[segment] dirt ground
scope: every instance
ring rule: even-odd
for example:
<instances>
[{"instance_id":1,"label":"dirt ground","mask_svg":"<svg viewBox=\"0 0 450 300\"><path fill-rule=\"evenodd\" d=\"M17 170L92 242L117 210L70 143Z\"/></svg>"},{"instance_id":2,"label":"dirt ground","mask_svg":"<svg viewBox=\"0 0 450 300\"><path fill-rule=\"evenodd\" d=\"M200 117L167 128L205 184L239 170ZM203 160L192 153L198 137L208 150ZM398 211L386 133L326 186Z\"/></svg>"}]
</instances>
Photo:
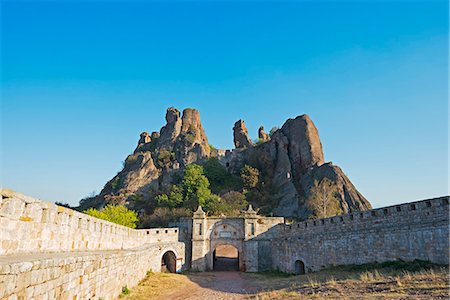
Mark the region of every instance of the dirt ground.
<instances>
[{"instance_id":1,"label":"dirt ground","mask_svg":"<svg viewBox=\"0 0 450 300\"><path fill-rule=\"evenodd\" d=\"M128 295L123 295L123 299L156 299L160 300L203 299L213 300L224 299L230 300L239 299L359 299L449 299L449 278L447 269L440 268L411 272L407 271L375 270L361 272L334 270L296 276L276 273L269 273L211 272L176 274L164 273L151 273L141 283L138 287L133 288Z\"/></svg>"}]
</instances>

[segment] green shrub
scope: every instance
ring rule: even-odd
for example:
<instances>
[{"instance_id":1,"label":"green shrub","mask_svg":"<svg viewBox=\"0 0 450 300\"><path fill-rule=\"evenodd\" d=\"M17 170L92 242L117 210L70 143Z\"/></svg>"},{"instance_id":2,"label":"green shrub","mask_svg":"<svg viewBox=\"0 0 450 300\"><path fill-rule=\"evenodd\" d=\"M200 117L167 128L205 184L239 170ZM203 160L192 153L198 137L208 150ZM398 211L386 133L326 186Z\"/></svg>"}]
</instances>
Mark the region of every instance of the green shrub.
<instances>
[{"instance_id":1,"label":"green shrub","mask_svg":"<svg viewBox=\"0 0 450 300\"><path fill-rule=\"evenodd\" d=\"M155 197L156 202L158 207L164 207L173 208L181 206L183 203L183 188L177 185L172 185L169 194L162 194Z\"/></svg>"},{"instance_id":2,"label":"green shrub","mask_svg":"<svg viewBox=\"0 0 450 300\"><path fill-rule=\"evenodd\" d=\"M195 135L191 133L187 133L185 136L185 138L189 143L193 144L195 141Z\"/></svg>"},{"instance_id":3,"label":"green shrub","mask_svg":"<svg viewBox=\"0 0 450 300\"><path fill-rule=\"evenodd\" d=\"M199 205L204 206L207 200L211 195L211 191L209 188L210 185L208 180L204 173L203 167L196 164L191 164L186 167L182 181L182 186L184 194L184 206L192 209L196 209Z\"/></svg>"},{"instance_id":4,"label":"green shrub","mask_svg":"<svg viewBox=\"0 0 450 300\"><path fill-rule=\"evenodd\" d=\"M226 169L219 161L217 157L212 157L204 163L203 166L205 176L207 177L210 183L210 187L212 192L216 194L220 193L225 190L237 190L241 189L242 185L240 178L234 176L226 170Z\"/></svg>"},{"instance_id":5,"label":"green shrub","mask_svg":"<svg viewBox=\"0 0 450 300\"><path fill-rule=\"evenodd\" d=\"M138 221L137 213L135 211L127 209L124 205L107 205L104 209L98 210L94 208L89 208L83 212L91 216L112 222L118 224L132 228L136 228L136 225Z\"/></svg>"},{"instance_id":6,"label":"green shrub","mask_svg":"<svg viewBox=\"0 0 450 300\"><path fill-rule=\"evenodd\" d=\"M120 178L118 175L116 176L112 179L111 184L112 190L116 190L118 187L120 182Z\"/></svg>"},{"instance_id":7,"label":"green shrub","mask_svg":"<svg viewBox=\"0 0 450 300\"><path fill-rule=\"evenodd\" d=\"M245 165L242 169L240 173L241 178L243 182L244 189L250 189L254 188L258 184L260 175L259 170L255 168L248 165Z\"/></svg>"},{"instance_id":8,"label":"green shrub","mask_svg":"<svg viewBox=\"0 0 450 300\"><path fill-rule=\"evenodd\" d=\"M128 295L130 292L130 291L127 286L125 286L122 288L122 292L124 295Z\"/></svg>"},{"instance_id":9,"label":"green shrub","mask_svg":"<svg viewBox=\"0 0 450 300\"><path fill-rule=\"evenodd\" d=\"M160 165L165 165L169 163L175 159L175 153L170 151L166 149L161 149L159 152L158 157L158 161Z\"/></svg>"},{"instance_id":10,"label":"green shrub","mask_svg":"<svg viewBox=\"0 0 450 300\"><path fill-rule=\"evenodd\" d=\"M168 227L170 223L178 221L180 217L192 217L192 211L186 208L175 208L171 209L163 207L157 207L152 214L148 215L141 215L141 221L139 225L140 228L166 227Z\"/></svg>"},{"instance_id":11,"label":"green shrub","mask_svg":"<svg viewBox=\"0 0 450 300\"><path fill-rule=\"evenodd\" d=\"M234 191L230 191L221 197L214 195L209 199L205 205L205 210L211 215L219 215L223 214L227 216L238 216L242 210L246 208L248 204L245 197L242 193Z\"/></svg>"}]
</instances>

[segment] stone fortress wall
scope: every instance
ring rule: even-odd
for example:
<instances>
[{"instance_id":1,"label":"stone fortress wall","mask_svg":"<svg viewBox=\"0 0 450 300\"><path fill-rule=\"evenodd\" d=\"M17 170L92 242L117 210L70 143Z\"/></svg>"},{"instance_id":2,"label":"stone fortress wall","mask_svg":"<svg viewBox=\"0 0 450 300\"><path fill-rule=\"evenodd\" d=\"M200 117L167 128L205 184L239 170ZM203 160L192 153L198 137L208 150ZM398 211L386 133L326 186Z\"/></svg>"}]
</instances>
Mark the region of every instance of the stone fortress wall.
<instances>
[{"instance_id":1,"label":"stone fortress wall","mask_svg":"<svg viewBox=\"0 0 450 300\"><path fill-rule=\"evenodd\" d=\"M272 240L272 268L285 272L291 273L300 272L295 268L296 261L300 261L304 266L306 272L316 271L326 267L339 265L359 264L399 260L410 261L416 259L425 260L439 264L449 264L449 196L408 203L359 212L323 219L306 221L284 226L282 232L277 238Z\"/></svg>"},{"instance_id":2,"label":"stone fortress wall","mask_svg":"<svg viewBox=\"0 0 450 300\"><path fill-rule=\"evenodd\" d=\"M283 218L258 216L250 207L240 218L225 218L209 217L200 209L190 218L181 219L178 227L135 230L94 218L72 210L2 189L0 207L0 299L116 299L124 286L132 287L142 280L148 270L161 271L163 255L170 252L176 257L175 270L194 268L200 270L210 270L213 264L212 255L216 246L226 244L235 246L239 251L241 270L253 272L277 269L284 272L293 273L312 272L328 266L389 261L401 259L406 261L420 259L442 264L449 264L449 196L326 218L285 225Z\"/></svg>"},{"instance_id":3,"label":"stone fortress wall","mask_svg":"<svg viewBox=\"0 0 450 300\"><path fill-rule=\"evenodd\" d=\"M185 267L185 244L182 239L178 228L163 228L136 230L95 218L73 210L3 189L0 205L0 299L105 299L115 299L121 292L123 286L131 287L137 284L149 270L160 271L162 258L166 252L171 251L175 254L177 271Z\"/></svg>"}]
</instances>

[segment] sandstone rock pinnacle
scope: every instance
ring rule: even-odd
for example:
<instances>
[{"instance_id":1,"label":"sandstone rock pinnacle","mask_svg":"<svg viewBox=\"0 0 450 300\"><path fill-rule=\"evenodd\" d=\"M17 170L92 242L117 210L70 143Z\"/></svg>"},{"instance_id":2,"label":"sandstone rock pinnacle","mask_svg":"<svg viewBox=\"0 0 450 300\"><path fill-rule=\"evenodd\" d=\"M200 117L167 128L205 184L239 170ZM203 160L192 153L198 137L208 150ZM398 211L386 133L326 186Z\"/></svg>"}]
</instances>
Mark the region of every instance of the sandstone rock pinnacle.
<instances>
[{"instance_id":1,"label":"sandstone rock pinnacle","mask_svg":"<svg viewBox=\"0 0 450 300\"><path fill-rule=\"evenodd\" d=\"M163 148L173 143L180 133L181 131L182 121L180 117L180 112L175 108L172 107L167 109L166 116L166 120L167 124L163 127L162 127L160 132L160 136L158 140L158 148Z\"/></svg>"},{"instance_id":2,"label":"sandstone rock pinnacle","mask_svg":"<svg viewBox=\"0 0 450 300\"><path fill-rule=\"evenodd\" d=\"M253 145L252 141L251 140L248 135L248 130L245 125L245 122L242 120L238 120L234 125L233 129L234 139L234 143L236 148L246 148Z\"/></svg>"},{"instance_id":3,"label":"sandstone rock pinnacle","mask_svg":"<svg viewBox=\"0 0 450 300\"><path fill-rule=\"evenodd\" d=\"M262 126L260 126L258 130L258 136L261 141L265 142L270 140L270 136L266 133L265 134L264 127Z\"/></svg>"},{"instance_id":4,"label":"sandstone rock pinnacle","mask_svg":"<svg viewBox=\"0 0 450 300\"><path fill-rule=\"evenodd\" d=\"M322 149L322 145L320 140L318 131L311 119L305 114L292 119L287 120L281 129L282 133L286 136L289 142L289 154L295 173L299 175L312 166L316 165L321 166L324 162L324 158Z\"/></svg>"},{"instance_id":5,"label":"sandstone rock pinnacle","mask_svg":"<svg viewBox=\"0 0 450 300\"><path fill-rule=\"evenodd\" d=\"M148 132L143 132L140 134L140 138L138 142L138 145L145 144L151 142L151 137Z\"/></svg>"}]
</instances>

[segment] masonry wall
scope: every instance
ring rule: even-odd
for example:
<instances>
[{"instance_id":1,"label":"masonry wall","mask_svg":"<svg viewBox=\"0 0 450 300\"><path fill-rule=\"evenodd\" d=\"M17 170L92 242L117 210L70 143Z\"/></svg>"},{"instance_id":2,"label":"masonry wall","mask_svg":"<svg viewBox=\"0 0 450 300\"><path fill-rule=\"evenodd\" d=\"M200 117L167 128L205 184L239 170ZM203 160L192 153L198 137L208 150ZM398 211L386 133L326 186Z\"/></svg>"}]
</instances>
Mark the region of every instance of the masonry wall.
<instances>
[{"instance_id":1,"label":"masonry wall","mask_svg":"<svg viewBox=\"0 0 450 300\"><path fill-rule=\"evenodd\" d=\"M91 217L75 211L10 191L1 190L0 215L0 299L31 299L115 299L121 292L123 286L133 287L143 278L148 270L160 272L162 256L168 251L174 252L177 258L177 271L185 267L185 244L181 241L179 228L163 228L136 230Z\"/></svg>"},{"instance_id":2,"label":"masonry wall","mask_svg":"<svg viewBox=\"0 0 450 300\"><path fill-rule=\"evenodd\" d=\"M79 212L47 202L39 200L20 194L3 190L0 205L0 255L5 254L40 252L50 252L96 250L131 249L148 243L178 241L179 233L177 228L164 228L141 230L136 230L89 216Z\"/></svg>"},{"instance_id":3,"label":"masonry wall","mask_svg":"<svg viewBox=\"0 0 450 300\"><path fill-rule=\"evenodd\" d=\"M442 197L427 200L409 203L312 221L301 222L285 226L278 238L272 240L272 268L286 272L295 273L295 260L301 260L305 265L307 271L315 271L330 266L401 260L410 261L417 259L425 260L441 264L449 264L449 197Z\"/></svg>"},{"instance_id":4,"label":"masonry wall","mask_svg":"<svg viewBox=\"0 0 450 300\"><path fill-rule=\"evenodd\" d=\"M137 249L81 252L76 255L68 253L29 255L6 260L0 256L0 299L116 299L122 291L122 287L126 286L130 288L138 284L148 271L159 271L161 266L161 255L160 246L154 245ZM166 249L172 249L174 245L165 245Z\"/></svg>"}]
</instances>

